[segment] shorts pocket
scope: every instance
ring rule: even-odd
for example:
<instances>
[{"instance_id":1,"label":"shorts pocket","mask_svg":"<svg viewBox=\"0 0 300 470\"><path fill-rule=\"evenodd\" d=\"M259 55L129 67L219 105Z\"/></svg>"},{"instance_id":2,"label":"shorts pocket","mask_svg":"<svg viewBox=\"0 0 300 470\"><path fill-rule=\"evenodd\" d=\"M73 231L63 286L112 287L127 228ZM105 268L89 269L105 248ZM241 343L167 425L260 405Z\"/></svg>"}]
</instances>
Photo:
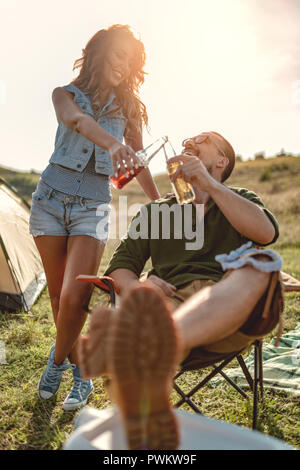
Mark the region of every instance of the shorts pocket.
<instances>
[{"instance_id":1,"label":"shorts pocket","mask_svg":"<svg viewBox=\"0 0 300 470\"><path fill-rule=\"evenodd\" d=\"M95 211L99 208L99 210L105 211L110 209L110 207L108 203L104 203L103 201L85 201L85 208L86 210Z\"/></svg>"},{"instance_id":2,"label":"shorts pocket","mask_svg":"<svg viewBox=\"0 0 300 470\"><path fill-rule=\"evenodd\" d=\"M49 188L41 181L39 181L35 191L32 194L32 200L36 200L39 201L44 199L47 195L49 193L50 187Z\"/></svg>"},{"instance_id":3,"label":"shorts pocket","mask_svg":"<svg viewBox=\"0 0 300 470\"><path fill-rule=\"evenodd\" d=\"M37 190L36 191L32 193L32 200L36 200L38 201L43 200L46 196L46 194Z\"/></svg>"}]
</instances>

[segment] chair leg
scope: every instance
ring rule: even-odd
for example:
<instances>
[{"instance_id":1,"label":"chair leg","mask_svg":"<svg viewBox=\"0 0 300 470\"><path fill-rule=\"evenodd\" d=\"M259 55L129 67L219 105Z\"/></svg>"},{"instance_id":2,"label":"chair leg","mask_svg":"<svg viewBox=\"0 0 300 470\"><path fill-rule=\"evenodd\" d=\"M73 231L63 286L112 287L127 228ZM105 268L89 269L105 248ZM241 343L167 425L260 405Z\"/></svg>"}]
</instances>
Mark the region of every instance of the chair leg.
<instances>
[{"instance_id":1,"label":"chair leg","mask_svg":"<svg viewBox=\"0 0 300 470\"><path fill-rule=\"evenodd\" d=\"M248 395L234 382L231 379L228 375L226 375L222 370L218 372L222 375L223 378L237 391L246 399L249 399ZM216 368L216 366L212 366L215 368Z\"/></svg>"},{"instance_id":2,"label":"chair leg","mask_svg":"<svg viewBox=\"0 0 300 470\"><path fill-rule=\"evenodd\" d=\"M173 385L174 388L181 398L181 400L177 403L174 405L177 409L178 408L184 403L187 403L192 410L196 413L198 414L202 414L200 410L197 406L198 405L194 404L192 400L182 391L178 385L174 382Z\"/></svg>"},{"instance_id":3,"label":"chair leg","mask_svg":"<svg viewBox=\"0 0 300 470\"><path fill-rule=\"evenodd\" d=\"M240 355L236 357L248 383L251 390L253 391L253 379L250 374L248 369L242 356Z\"/></svg>"},{"instance_id":4,"label":"chair leg","mask_svg":"<svg viewBox=\"0 0 300 470\"><path fill-rule=\"evenodd\" d=\"M254 348L254 368L253 379L241 355L234 355L226 359L218 366L213 365L214 370L209 374L188 393L184 393L176 383L175 380L183 374L184 370L181 370L174 378L174 388L181 398L174 406L178 409L183 403L187 403L196 413L201 413L198 407L192 402L192 396L210 380L218 373L220 373L244 398L249 399L246 393L231 380L222 370L234 357L236 357L248 383L253 393L252 429L255 430L257 426L257 419L258 403L259 399L263 400L263 373L262 350L262 341L258 340L253 344Z\"/></svg>"},{"instance_id":5,"label":"chair leg","mask_svg":"<svg viewBox=\"0 0 300 470\"><path fill-rule=\"evenodd\" d=\"M259 373L260 391L260 398L263 403L264 394L263 381L263 352L262 348L263 342L261 341L259 341Z\"/></svg>"},{"instance_id":6,"label":"chair leg","mask_svg":"<svg viewBox=\"0 0 300 470\"><path fill-rule=\"evenodd\" d=\"M259 346L256 342L254 345L254 370L253 391L253 408L252 425L252 429L255 430L257 425L257 415L258 395L258 385L259 379L258 375L259 367L259 361L258 354Z\"/></svg>"},{"instance_id":7,"label":"chair leg","mask_svg":"<svg viewBox=\"0 0 300 470\"><path fill-rule=\"evenodd\" d=\"M195 411L194 407L191 406L189 402L191 397L210 380L222 370L222 368L226 366L232 360L234 356L230 356L218 366L187 394L181 391L181 393L178 392L178 388L180 390L176 383L177 391L175 387L174 387L177 392L181 396L181 400L180 400L174 405L177 409L178 408L185 402L189 404L194 410ZM182 374L181 373L176 376L177 379L177 377Z\"/></svg>"}]
</instances>

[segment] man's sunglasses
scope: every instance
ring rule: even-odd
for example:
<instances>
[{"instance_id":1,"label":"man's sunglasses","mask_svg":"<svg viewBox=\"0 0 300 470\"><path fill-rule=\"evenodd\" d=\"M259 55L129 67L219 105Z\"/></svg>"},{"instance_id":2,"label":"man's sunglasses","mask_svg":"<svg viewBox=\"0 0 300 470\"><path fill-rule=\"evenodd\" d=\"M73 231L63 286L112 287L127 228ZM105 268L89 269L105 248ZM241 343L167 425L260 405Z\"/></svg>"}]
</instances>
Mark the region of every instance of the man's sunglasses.
<instances>
[{"instance_id":1,"label":"man's sunglasses","mask_svg":"<svg viewBox=\"0 0 300 470\"><path fill-rule=\"evenodd\" d=\"M182 146L184 147L190 142L191 142L195 144L200 144L207 140L209 138L220 152L226 159L227 157L224 151L217 142L213 139L211 135L206 133L203 133L199 135L198 136L186 139L182 142Z\"/></svg>"}]
</instances>

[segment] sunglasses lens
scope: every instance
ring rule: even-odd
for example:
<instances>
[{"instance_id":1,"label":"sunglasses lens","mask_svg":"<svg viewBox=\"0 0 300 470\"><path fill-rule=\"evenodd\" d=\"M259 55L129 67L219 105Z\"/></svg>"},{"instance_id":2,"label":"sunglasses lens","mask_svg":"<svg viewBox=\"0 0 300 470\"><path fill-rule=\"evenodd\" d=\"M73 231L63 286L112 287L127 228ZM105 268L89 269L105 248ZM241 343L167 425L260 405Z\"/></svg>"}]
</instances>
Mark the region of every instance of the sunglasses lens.
<instances>
[{"instance_id":1,"label":"sunglasses lens","mask_svg":"<svg viewBox=\"0 0 300 470\"><path fill-rule=\"evenodd\" d=\"M195 143L199 144L204 142L209 136L207 135L202 134L194 138Z\"/></svg>"},{"instance_id":2,"label":"sunglasses lens","mask_svg":"<svg viewBox=\"0 0 300 470\"><path fill-rule=\"evenodd\" d=\"M193 143L200 144L204 142L209 136L208 134L202 134L195 137L186 139L182 142L182 145L185 146L189 143Z\"/></svg>"}]
</instances>

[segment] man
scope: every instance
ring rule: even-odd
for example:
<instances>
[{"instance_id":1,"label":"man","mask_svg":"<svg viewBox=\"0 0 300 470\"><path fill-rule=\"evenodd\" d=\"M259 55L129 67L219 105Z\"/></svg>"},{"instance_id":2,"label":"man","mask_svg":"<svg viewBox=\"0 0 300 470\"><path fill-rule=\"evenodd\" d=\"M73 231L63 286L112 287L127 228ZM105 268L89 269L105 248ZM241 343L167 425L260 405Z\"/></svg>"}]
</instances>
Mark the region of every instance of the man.
<instances>
[{"instance_id":1,"label":"man","mask_svg":"<svg viewBox=\"0 0 300 470\"><path fill-rule=\"evenodd\" d=\"M139 218L141 212L152 215L151 208L165 204L171 208L177 204L174 197L149 203L133 219L127 235L114 253L105 274L113 278L122 298L121 307L116 310L96 308L92 315L89 337L82 338L80 345L81 362L85 377L94 377L107 372L112 378L112 393L122 412L130 448L169 449L178 447L179 434L168 399L175 367L180 363L191 364L196 360L204 365L221 359L231 352L240 351L272 330L281 318L282 300L279 272L281 265L280 257L270 250L259 251L250 247L251 243L262 246L275 242L278 236L278 222L256 194L245 189L229 188L223 184L230 175L235 165L235 153L229 142L217 132L206 132L184 141L182 154L169 161L181 163L172 180L181 177L192 185L195 193L195 200L191 205L193 227L198 216L204 220L204 242L202 248L186 249L187 240L184 234L178 238L176 218L170 218L170 237L164 237L161 228L164 217L159 218L159 237L132 237L132 227L149 225L149 234L155 221L149 217L146 222ZM153 267L144 283L139 279L146 262L150 257ZM202 204L204 208L204 219L197 209Z\"/></svg>"}]
</instances>

